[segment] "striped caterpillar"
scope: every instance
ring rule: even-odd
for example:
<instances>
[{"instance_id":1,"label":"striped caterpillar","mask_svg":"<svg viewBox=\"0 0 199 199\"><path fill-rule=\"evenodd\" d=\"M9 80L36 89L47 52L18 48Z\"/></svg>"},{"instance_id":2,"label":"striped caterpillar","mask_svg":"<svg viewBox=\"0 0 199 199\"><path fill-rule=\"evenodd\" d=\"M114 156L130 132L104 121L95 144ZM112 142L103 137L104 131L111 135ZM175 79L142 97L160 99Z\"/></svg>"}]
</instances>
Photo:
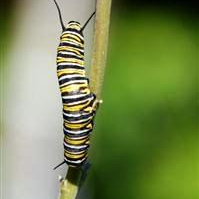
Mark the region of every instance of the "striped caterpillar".
<instances>
[{"instance_id":1,"label":"striped caterpillar","mask_svg":"<svg viewBox=\"0 0 199 199\"><path fill-rule=\"evenodd\" d=\"M96 98L96 94L92 93L89 87L89 79L86 77L84 63L84 41L83 30L94 15L96 13L93 13L82 27L79 22L73 21L69 22L66 27L64 26L60 10L56 1L54 1L58 10L60 22L62 27L62 34L60 38L60 43L57 50L57 73L62 100L63 106L63 118L64 122L63 126L64 134L64 160L62 163L55 167L55 169L65 163L66 163L70 166L76 167L80 167L86 162L88 155L88 150L90 142L90 135L93 129L93 122L99 102Z\"/></svg>"}]
</instances>

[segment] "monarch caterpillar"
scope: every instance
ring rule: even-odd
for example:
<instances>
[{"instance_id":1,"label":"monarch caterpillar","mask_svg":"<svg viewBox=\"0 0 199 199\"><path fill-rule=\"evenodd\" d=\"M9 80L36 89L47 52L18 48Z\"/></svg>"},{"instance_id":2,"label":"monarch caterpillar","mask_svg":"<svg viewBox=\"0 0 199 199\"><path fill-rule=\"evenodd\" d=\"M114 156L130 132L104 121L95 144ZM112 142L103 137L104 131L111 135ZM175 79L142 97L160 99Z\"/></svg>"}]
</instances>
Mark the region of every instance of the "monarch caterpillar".
<instances>
[{"instance_id":1,"label":"monarch caterpillar","mask_svg":"<svg viewBox=\"0 0 199 199\"><path fill-rule=\"evenodd\" d=\"M56 1L54 0L59 14L59 17L62 28L62 34L60 38L60 43L57 50L57 73L62 100L63 106L63 118L64 122L63 126L64 136L64 161L54 168L55 169L65 163L66 163L70 166L76 167L80 167L86 162L88 155L88 151L90 140L90 134L93 129L93 122L95 114L99 104L99 102L96 98L96 95L90 91L89 84L89 79L85 76L84 57L84 40L83 31L86 26L93 16L94 16L95 12L91 15L82 28L80 23L75 21L70 21L65 28L59 7Z\"/></svg>"}]
</instances>

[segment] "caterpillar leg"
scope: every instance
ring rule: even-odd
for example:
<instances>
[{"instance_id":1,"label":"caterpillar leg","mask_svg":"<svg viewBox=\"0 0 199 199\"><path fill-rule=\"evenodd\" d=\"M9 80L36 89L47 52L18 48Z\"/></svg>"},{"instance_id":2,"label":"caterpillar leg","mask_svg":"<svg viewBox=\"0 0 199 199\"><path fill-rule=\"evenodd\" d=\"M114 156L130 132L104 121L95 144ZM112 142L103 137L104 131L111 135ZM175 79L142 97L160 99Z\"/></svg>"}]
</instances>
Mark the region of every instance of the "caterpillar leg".
<instances>
[{"instance_id":1,"label":"caterpillar leg","mask_svg":"<svg viewBox=\"0 0 199 199\"><path fill-rule=\"evenodd\" d=\"M92 107L95 112L99 107L99 105L103 103L103 101L101 100L96 99L93 104Z\"/></svg>"}]
</instances>

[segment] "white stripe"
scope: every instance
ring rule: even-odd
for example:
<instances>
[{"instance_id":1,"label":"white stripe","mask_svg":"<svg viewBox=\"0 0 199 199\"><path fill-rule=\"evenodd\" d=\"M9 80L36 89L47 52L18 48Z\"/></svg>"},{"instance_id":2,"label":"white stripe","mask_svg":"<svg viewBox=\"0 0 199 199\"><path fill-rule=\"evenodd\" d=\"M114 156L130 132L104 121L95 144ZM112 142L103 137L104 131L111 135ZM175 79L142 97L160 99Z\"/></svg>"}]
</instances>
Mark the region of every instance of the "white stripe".
<instances>
[{"instance_id":1,"label":"white stripe","mask_svg":"<svg viewBox=\"0 0 199 199\"><path fill-rule=\"evenodd\" d=\"M72 80L74 81L70 81L63 84L60 84L61 88L63 86L66 86L70 84L79 83L87 83L87 80Z\"/></svg>"},{"instance_id":2,"label":"white stripe","mask_svg":"<svg viewBox=\"0 0 199 199\"><path fill-rule=\"evenodd\" d=\"M71 44L77 46L77 47L77 49L75 46L74 48L81 51L82 52L84 52L84 49L80 49L83 48L83 43L82 45L71 41L60 41L60 44ZM71 47L73 46L68 46ZM78 48L79 47L80 47L82 48Z\"/></svg>"},{"instance_id":3,"label":"white stripe","mask_svg":"<svg viewBox=\"0 0 199 199\"><path fill-rule=\"evenodd\" d=\"M83 48L83 47L72 42L66 41L61 41L60 44L65 44L69 43L70 44L74 44L76 47L69 46L67 47L76 48L74 49L84 53L84 49L80 49ZM61 47L66 47L66 45L61 45L63 46L58 46ZM77 48L80 46L81 48Z\"/></svg>"},{"instance_id":4,"label":"white stripe","mask_svg":"<svg viewBox=\"0 0 199 199\"><path fill-rule=\"evenodd\" d=\"M74 163L79 164L83 162L87 157L83 158L85 159L77 160L72 161L74 160L69 160L66 158L65 157L65 161L72 163Z\"/></svg>"},{"instance_id":5,"label":"white stripe","mask_svg":"<svg viewBox=\"0 0 199 199\"><path fill-rule=\"evenodd\" d=\"M86 96L88 94L78 94L80 95L75 94L77 95L66 96L62 96L62 99L73 99Z\"/></svg>"},{"instance_id":6,"label":"white stripe","mask_svg":"<svg viewBox=\"0 0 199 199\"><path fill-rule=\"evenodd\" d=\"M59 52L57 53L70 55L78 56L80 56L72 52L61 51L57 51Z\"/></svg>"},{"instance_id":7,"label":"white stripe","mask_svg":"<svg viewBox=\"0 0 199 199\"><path fill-rule=\"evenodd\" d=\"M80 44L74 43L76 42L68 41L61 41L60 44L66 43L74 45L78 47L82 47L82 45ZM83 49L75 48L81 51Z\"/></svg>"},{"instance_id":8,"label":"white stripe","mask_svg":"<svg viewBox=\"0 0 199 199\"><path fill-rule=\"evenodd\" d=\"M69 133L72 134L77 135L83 133L84 133L90 130L91 129L87 129L76 131L67 130L64 126L64 130Z\"/></svg>"},{"instance_id":9,"label":"white stripe","mask_svg":"<svg viewBox=\"0 0 199 199\"><path fill-rule=\"evenodd\" d=\"M63 110L63 114L69 117L75 117L86 116L90 114L91 113L80 113L82 114L78 113L74 114L69 113L65 113Z\"/></svg>"},{"instance_id":10,"label":"white stripe","mask_svg":"<svg viewBox=\"0 0 199 199\"><path fill-rule=\"evenodd\" d=\"M67 123L74 124L79 123L86 122L90 120L92 120L92 118L93 116L88 117L90 118L81 119L83 120L73 121L69 121L65 119L63 120L66 121Z\"/></svg>"},{"instance_id":11,"label":"white stripe","mask_svg":"<svg viewBox=\"0 0 199 199\"><path fill-rule=\"evenodd\" d=\"M82 67L84 70L84 66L81 65L77 63L69 63L61 62L56 65L59 66L64 65L62 66L67 65L76 65ZM83 61L82 64L84 64Z\"/></svg>"},{"instance_id":12,"label":"white stripe","mask_svg":"<svg viewBox=\"0 0 199 199\"><path fill-rule=\"evenodd\" d=\"M82 149L87 147L89 145L85 145L77 146L68 144L65 142L64 141L64 146L68 147L72 149Z\"/></svg>"},{"instance_id":13,"label":"white stripe","mask_svg":"<svg viewBox=\"0 0 199 199\"><path fill-rule=\"evenodd\" d=\"M90 101L94 98L92 97L88 98L87 99L75 102L67 103L67 105L73 105L80 104L85 102ZM66 104L65 102L64 104Z\"/></svg>"},{"instance_id":14,"label":"white stripe","mask_svg":"<svg viewBox=\"0 0 199 199\"><path fill-rule=\"evenodd\" d=\"M84 37L83 37L78 33L71 31L64 31L62 35L67 34L73 34L79 37L84 41Z\"/></svg>"},{"instance_id":15,"label":"white stripe","mask_svg":"<svg viewBox=\"0 0 199 199\"><path fill-rule=\"evenodd\" d=\"M80 113L74 114L70 114L63 112L64 115L70 117L80 117L82 115Z\"/></svg>"},{"instance_id":16,"label":"white stripe","mask_svg":"<svg viewBox=\"0 0 199 199\"><path fill-rule=\"evenodd\" d=\"M57 58L64 59L62 58L67 59L72 59L80 62L84 62L85 61L81 58L79 58L76 54L76 57L63 57L57 56Z\"/></svg>"},{"instance_id":17,"label":"white stripe","mask_svg":"<svg viewBox=\"0 0 199 199\"><path fill-rule=\"evenodd\" d=\"M70 22L67 24L67 28L71 28L69 27L76 25L74 26L78 26L81 30L80 23L78 22L73 21L75 22Z\"/></svg>"},{"instance_id":18,"label":"white stripe","mask_svg":"<svg viewBox=\"0 0 199 199\"><path fill-rule=\"evenodd\" d=\"M79 139L84 139L88 137L88 135L85 136L82 136L82 137L70 137L70 140L79 140ZM78 152L73 152L73 153L78 153ZM80 153L80 152L79 153Z\"/></svg>"},{"instance_id":19,"label":"white stripe","mask_svg":"<svg viewBox=\"0 0 199 199\"><path fill-rule=\"evenodd\" d=\"M59 81L69 78L78 77L85 77L85 76L78 74L65 74L65 75L60 77L59 79L58 77Z\"/></svg>"},{"instance_id":20,"label":"white stripe","mask_svg":"<svg viewBox=\"0 0 199 199\"><path fill-rule=\"evenodd\" d=\"M84 152L83 151L73 152L68 152L66 149L65 151L71 154L83 154Z\"/></svg>"}]
</instances>

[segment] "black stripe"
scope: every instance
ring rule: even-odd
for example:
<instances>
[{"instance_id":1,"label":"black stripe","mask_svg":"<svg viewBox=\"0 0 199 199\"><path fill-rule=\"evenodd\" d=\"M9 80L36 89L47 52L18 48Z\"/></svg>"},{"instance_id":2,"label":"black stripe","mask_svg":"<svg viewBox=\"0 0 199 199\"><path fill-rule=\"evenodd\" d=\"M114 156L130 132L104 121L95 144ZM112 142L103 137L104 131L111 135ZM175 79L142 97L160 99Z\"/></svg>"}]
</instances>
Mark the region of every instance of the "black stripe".
<instances>
[{"instance_id":1,"label":"black stripe","mask_svg":"<svg viewBox=\"0 0 199 199\"><path fill-rule=\"evenodd\" d=\"M72 58L84 61L84 59L78 55L73 55L65 54L61 54L61 52L58 52L57 55L57 57L68 58Z\"/></svg>"},{"instance_id":2,"label":"black stripe","mask_svg":"<svg viewBox=\"0 0 199 199\"><path fill-rule=\"evenodd\" d=\"M85 128L89 123L90 125L90 123L92 120L93 119L89 120L90 119L87 120L82 122L74 123L65 121L67 120L64 120L65 126L67 126L67 122L69 125L83 125Z\"/></svg>"},{"instance_id":3,"label":"black stripe","mask_svg":"<svg viewBox=\"0 0 199 199\"><path fill-rule=\"evenodd\" d=\"M68 123L72 122L76 122L74 121L78 122L78 120L90 119L88 118L90 118L91 121L93 119L89 117L92 117L94 115L93 111L92 113L86 115L82 115L78 117L69 117L63 114L64 121L65 119Z\"/></svg>"},{"instance_id":4,"label":"black stripe","mask_svg":"<svg viewBox=\"0 0 199 199\"><path fill-rule=\"evenodd\" d=\"M92 107L96 99L96 95L93 93L92 92L93 98L90 103L86 106L83 108L86 109L86 108L91 106Z\"/></svg>"},{"instance_id":5,"label":"black stripe","mask_svg":"<svg viewBox=\"0 0 199 199\"><path fill-rule=\"evenodd\" d=\"M85 113L85 114L89 112L83 111L85 110L81 111L72 111L64 110L63 108L63 112L67 114L80 114Z\"/></svg>"},{"instance_id":6,"label":"black stripe","mask_svg":"<svg viewBox=\"0 0 199 199\"><path fill-rule=\"evenodd\" d=\"M66 130L67 133L67 130L73 131L76 132L74 131L79 131L87 129L88 129L88 130L93 128L89 128L85 127L89 124L91 124L93 126L93 121L90 122L85 124L82 128L78 128L74 130L74 129L67 127L64 123L64 127Z\"/></svg>"},{"instance_id":7,"label":"black stripe","mask_svg":"<svg viewBox=\"0 0 199 199\"><path fill-rule=\"evenodd\" d=\"M75 85L79 85L76 87L80 86L79 87L84 84L86 83L78 82L72 82L66 85L60 85L60 88L62 88L66 86L69 87L67 86ZM74 90L74 92L75 94L80 93L81 94L80 90L81 91L79 88L78 90ZM72 106L74 105L70 105L68 106ZM64 96L63 94L62 96ZM72 92L71 93L72 95Z\"/></svg>"},{"instance_id":8,"label":"black stripe","mask_svg":"<svg viewBox=\"0 0 199 199\"><path fill-rule=\"evenodd\" d=\"M74 31L70 32L66 32L66 30L63 35L62 35L60 39L65 38L69 38L70 36L66 36L66 34L71 35L73 35L79 38L81 43L84 44L84 38L82 39L79 35L80 35L78 32L78 35L74 33ZM82 35L81 35L82 37L84 36ZM75 38L73 38L73 39L74 39ZM72 37L71 37L71 38L72 38Z\"/></svg>"},{"instance_id":9,"label":"black stripe","mask_svg":"<svg viewBox=\"0 0 199 199\"><path fill-rule=\"evenodd\" d=\"M63 109L63 113L69 114L80 115L87 114L90 112L82 110L80 111L67 111Z\"/></svg>"},{"instance_id":10,"label":"black stripe","mask_svg":"<svg viewBox=\"0 0 199 199\"><path fill-rule=\"evenodd\" d=\"M66 105L69 107L73 107L79 105L83 105L87 103L90 99L88 97L88 100L86 101L75 104L72 105L68 104ZM85 109L85 107L83 107L78 111L81 111ZM86 107L88 107L87 105ZM91 100L92 100L92 99L91 98ZM62 102L63 102L63 101L62 100ZM89 104L90 104L90 103L89 102Z\"/></svg>"},{"instance_id":11,"label":"black stripe","mask_svg":"<svg viewBox=\"0 0 199 199\"><path fill-rule=\"evenodd\" d=\"M84 94L80 91L87 88L86 86L83 87L80 88L80 89L69 92L62 92L61 94L62 96L71 95L75 93L76 94Z\"/></svg>"},{"instance_id":12,"label":"black stripe","mask_svg":"<svg viewBox=\"0 0 199 199\"><path fill-rule=\"evenodd\" d=\"M90 135L89 134L92 130L93 129L88 129L88 131L81 133L77 134L73 134L68 132L64 130L64 134L68 137L73 138L77 138L82 137Z\"/></svg>"},{"instance_id":13,"label":"black stripe","mask_svg":"<svg viewBox=\"0 0 199 199\"><path fill-rule=\"evenodd\" d=\"M73 32L77 33L83 37L83 33L79 30L78 30L71 28L67 28L64 32L70 31Z\"/></svg>"},{"instance_id":14,"label":"black stripe","mask_svg":"<svg viewBox=\"0 0 199 199\"><path fill-rule=\"evenodd\" d=\"M75 23L79 25L81 24L77 21L69 21L68 24Z\"/></svg>"},{"instance_id":15,"label":"black stripe","mask_svg":"<svg viewBox=\"0 0 199 199\"><path fill-rule=\"evenodd\" d=\"M88 78L84 77L80 77L82 76L78 77L65 78L59 81L60 86L61 85L68 82L76 80L88 80Z\"/></svg>"},{"instance_id":16,"label":"black stripe","mask_svg":"<svg viewBox=\"0 0 199 199\"><path fill-rule=\"evenodd\" d=\"M67 164L73 167L74 167L78 168L76 167L80 168L84 165L87 159L86 157L85 160L82 160L85 158L79 159L84 161L80 162L82 163L72 163L66 160L70 158L66 157L64 158L66 158L65 161Z\"/></svg>"},{"instance_id":17,"label":"black stripe","mask_svg":"<svg viewBox=\"0 0 199 199\"><path fill-rule=\"evenodd\" d=\"M64 73L58 76L60 77L58 77L60 80L61 77L69 75L75 75L84 76L78 73L73 72L75 73Z\"/></svg>"},{"instance_id":18,"label":"black stripe","mask_svg":"<svg viewBox=\"0 0 199 199\"><path fill-rule=\"evenodd\" d=\"M80 86L85 84L81 82L74 82L76 83L71 83L66 86L75 85L79 85ZM78 93L80 91L82 91L80 89L78 90L73 91L76 93ZM71 106L75 106L73 105L68 105ZM64 96L63 93L62 96ZM66 91L65 93L67 93ZM72 93L71 91L70 93ZM80 92L80 93L81 93L82 92Z\"/></svg>"},{"instance_id":19,"label":"black stripe","mask_svg":"<svg viewBox=\"0 0 199 199\"><path fill-rule=\"evenodd\" d=\"M65 162L72 167L79 168L81 168L85 163L86 159L87 160L86 158L83 162L79 163L72 163L68 162L65 158Z\"/></svg>"},{"instance_id":20,"label":"black stripe","mask_svg":"<svg viewBox=\"0 0 199 199\"><path fill-rule=\"evenodd\" d=\"M75 50L79 50L77 49L81 50L84 50L84 48L77 45L71 44L66 41L61 41L62 42L58 45L61 47L64 46L67 46L75 48Z\"/></svg>"},{"instance_id":21,"label":"black stripe","mask_svg":"<svg viewBox=\"0 0 199 199\"><path fill-rule=\"evenodd\" d=\"M87 156L87 151L86 149L85 154L83 152L84 155L81 157L76 158L74 157L75 158L68 157L66 154L65 157L68 161L72 160L70 161L77 161L85 159L86 154ZM78 153L77 155L79 155ZM75 155L74 154L74 156L75 156ZM74 163L73 162L73 164L74 164ZM79 164L79 163L78 162L78 164Z\"/></svg>"},{"instance_id":22,"label":"black stripe","mask_svg":"<svg viewBox=\"0 0 199 199\"><path fill-rule=\"evenodd\" d=\"M62 102L68 104L66 103L71 103L80 101L88 99L89 101L89 97L90 99L93 95L92 92L91 94L87 94L87 95L82 97L78 97L74 99L62 99ZM86 103L85 101L84 103Z\"/></svg>"},{"instance_id":23,"label":"black stripe","mask_svg":"<svg viewBox=\"0 0 199 199\"><path fill-rule=\"evenodd\" d=\"M69 152L81 152L86 150L89 146L90 145L85 145L84 147L80 149L76 149L68 147L64 145L64 149Z\"/></svg>"},{"instance_id":24,"label":"black stripe","mask_svg":"<svg viewBox=\"0 0 199 199\"><path fill-rule=\"evenodd\" d=\"M72 65L59 65L58 67L57 65L57 70L68 69L72 68L73 69L80 69L84 70L85 69L84 66ZM63 63L67 63L69 62L61 62ZM60 64L61 64L61 63L60 62ZM70 64L71 63L69 63L69 64Z\"/></svg>"},{"instance_id":25,"label":"black stripe","mask_svg":"<svg viewBox=\"0 0 199 199\"><path fill-rule=\"evenodd\" d=\"M84 141L84 143L88 141L89 141L89 135L81 136L75 138L77 139L72 139L71 136L65 135L64 139L66 139L72 141ZM86 141L85 142L85 140L86 140ZM80 145L81 145L81 144L80 143Z\"/></svg>"},{"instance_id":26,"label":"black stripe","mask_svg":"<svg viewBox=\"0 0 199 199\"><path fill-rule=\"evenodd\" d=\"M69 114L78 115L82 116L80 115L90 114L90 112L82 110L83 111L70 111L64 110L64 107L63 110L63 114ZM76 117L76 116L75 115L75 117Z\"/></svg>"},{"instance_id":27,"label":"black stripe","mask_svg":"<svg viewBox=\"0 0 199 199\"><path fill-rule=\"evenodd\" d=\"M70 92L62 92L61 94L62 98L64 96L76 94L82 94L80 91L80 89L75 90Z\"/></svg>"},{"instance_id":28,"label":"black stripe","mask_svg":"<svg viewBox=\"0 0 199 199\"><path fill-rule=\"evenodd\" d=\"M80 43L83 44L84 44L84 41L78 36L74 34L69 33L69 35L69 36L63 38L68 38L72 40L76 40L75 41ZM70 35L73 35L79 38L80 40L80 41L75 38L71 36Z\"/></svg>"},{"instance_id":29,"label":"black stripe","mask_svg":"<svg viewBox=\"0 0 199 199\"><path fill-rule=\"evenodd\" d=\"M65 46L73 45L72 46L72 47L80 49L85 49L80 45L82 44L79 44L74 41L69 41L61 40L60 43L60 45L65 44ZM67 39L67 38L66 37L66 39Z\"/></svg>"},{"instance_id":30,"label":"black stripe","mask_svg":"<svg viewBox=\"0 0 199 199\"><path fill-rule=\"evenodd\" d=\"M61 49L63 50L58 50L58 52L72 52L76 54L79 56L79 54L77 54L78 53L71 51L73 50L67 49L68 50L65 49ZM83 56L84 54L84 52L80 51L77 49L80 54ZM75 50L76 50L76 49L75 48Z\"/></svg>"}]
</instances>

